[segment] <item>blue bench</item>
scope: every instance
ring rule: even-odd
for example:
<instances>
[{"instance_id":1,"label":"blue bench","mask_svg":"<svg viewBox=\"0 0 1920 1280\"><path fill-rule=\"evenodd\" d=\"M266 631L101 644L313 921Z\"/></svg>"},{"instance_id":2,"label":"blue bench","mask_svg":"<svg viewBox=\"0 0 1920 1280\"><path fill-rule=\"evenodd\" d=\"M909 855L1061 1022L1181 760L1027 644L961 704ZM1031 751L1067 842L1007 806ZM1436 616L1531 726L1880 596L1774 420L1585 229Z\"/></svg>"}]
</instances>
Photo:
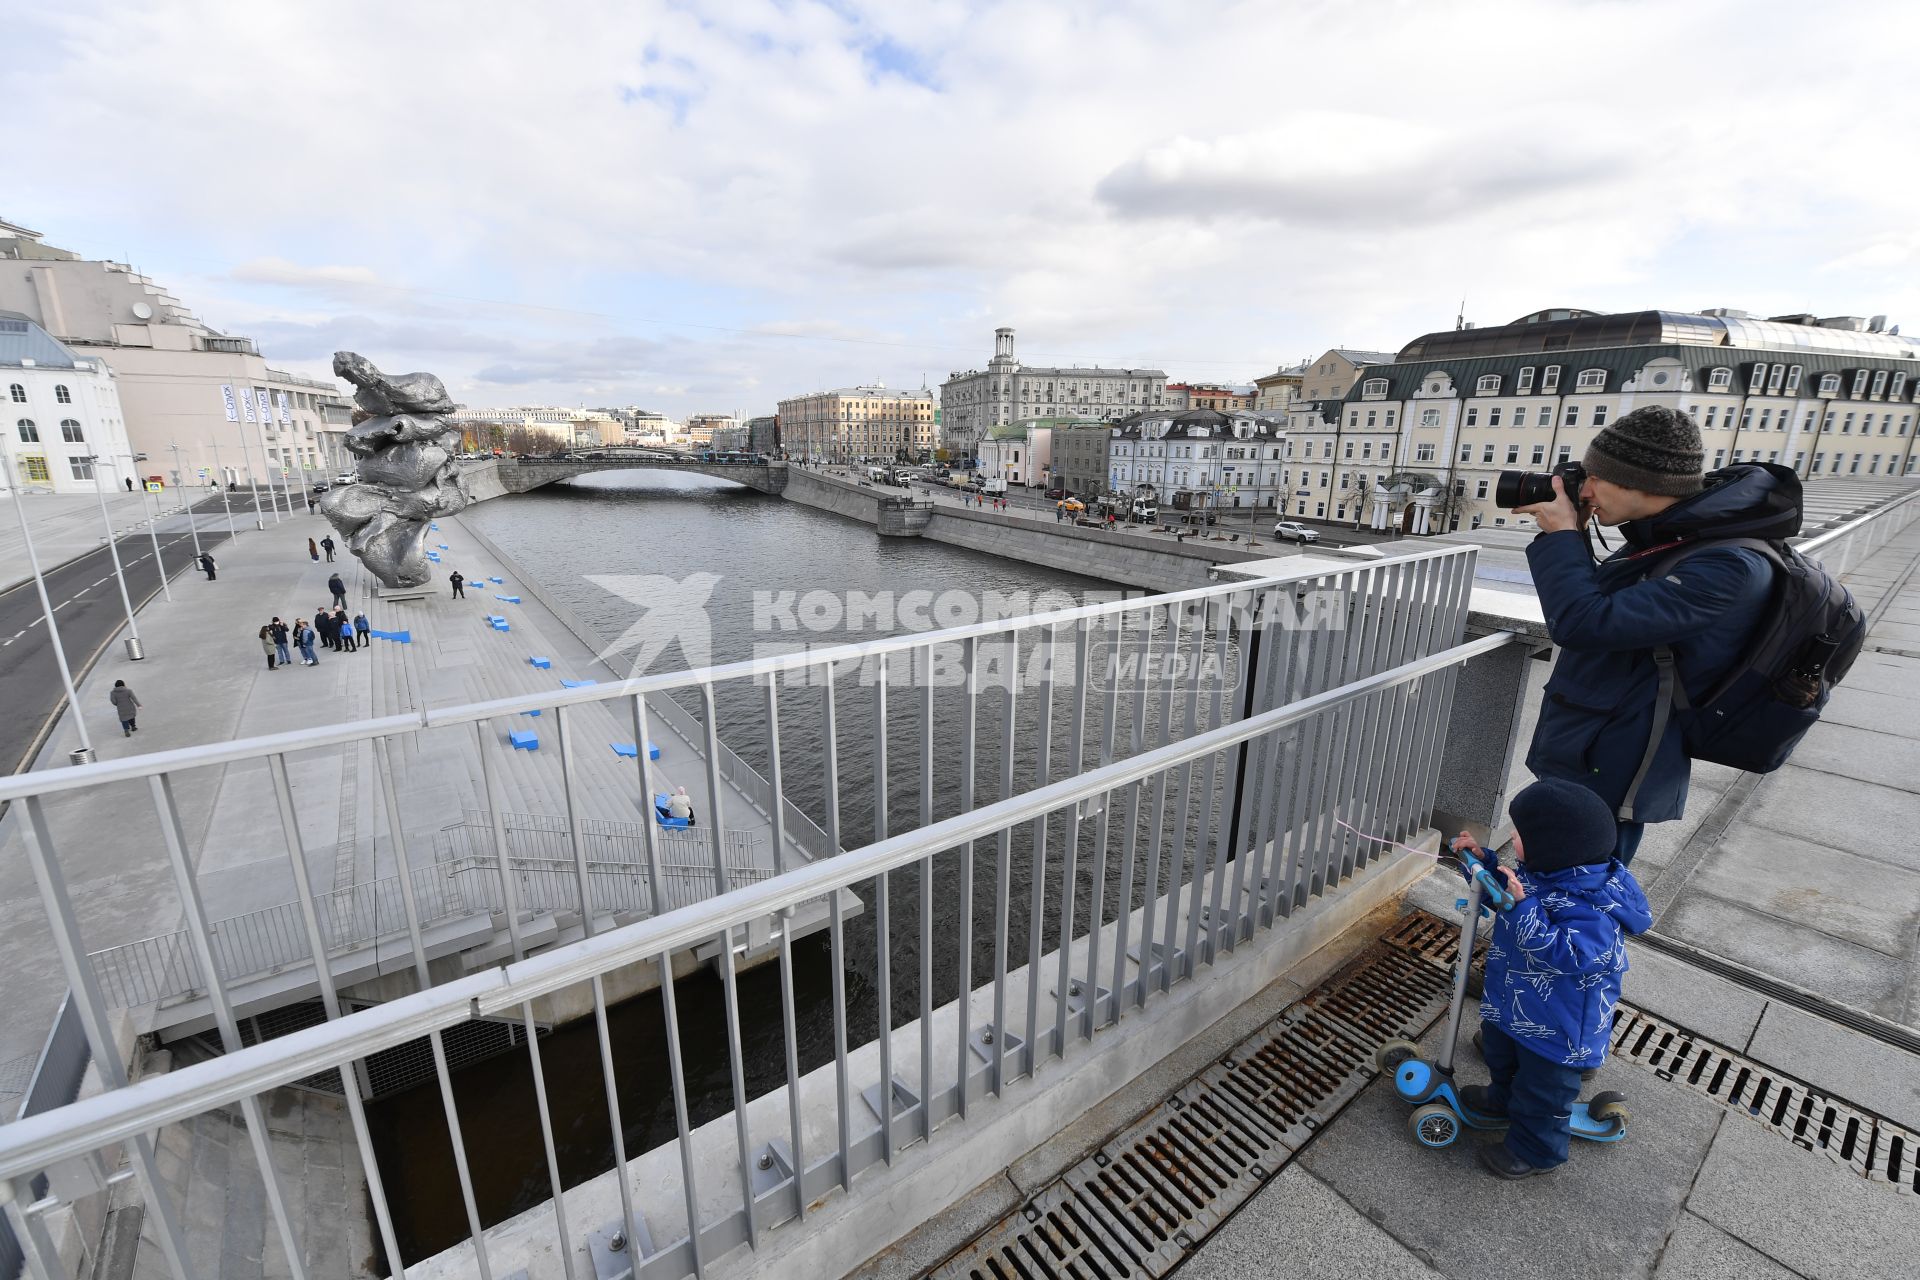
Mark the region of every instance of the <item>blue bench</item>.
<instances>
[{"instance_id":1,"label":"blue bench","mask_svg":"<svg viewBox=\"0 0 1920 1280\"><path fill-rule=\"evenodd\" d=\"M609 744L616 755L623 758L637 759L638 753L636 744L632 742L614 742ZM649 741L647 745L649 760L656 760L660 759L660 750L657 745Z\"/></svg>"},{"instance_id":2,"label":"blue bench","mask_svg":"<svg viewBox=\"0 0 1920 1280\"><path fill-rule=\"evenodd\" d=\"M521 597L514 595L496 595L495 598L500 601L517 604L521 604Z\"/></svg>"},{"instance_id":3,"label":"blue bench","mask_svg":"<svg viewBox=\"0 0 1920 1280\"><path fill-rule=\"evenodd\" d=\"M392 631L387 631L376 629L370 629L367 633L370 637L383 639L400 643L411 643L410 630Z\"/></svg>"},{"instance_id":4,"label":"blue bench","mask_svg":"<svg viewBox=\"0 0 1920 1280\"><path fill-rule=\"evenodd\" d=\"M511 747L518 750L535 751L539 749L539 741L536 733L529 730L516 730L508 732L508 737Z\"/></svg>"},{"instance_id":5,"label":"blue bench","mask_svg":"<svg viewBox=\"0 0 1920 1280\"><path fill-rule=\"evenodd\" d=\"M592 679L574 680L563 678L559 681L563 687L571 689L576 688L593 686L597 684L597 681Z\"/></svg>"},{"instance_id":6,"label":"blue bench","mask_svg":"<svg viewBox=\"0 0 1920 1280\"><path fill-rule=\"evenodd\" d=\"M685 829L691 826L691 822L687 819L676 818L671 816L669 805L669 796L663 793L657 793L654 798L655 814L657 823L664 828L675 829Z\"/></svg>"},{"instance_id":7,"label":"blue bench","mask_svg":"<svg viewBox=\"0 0 1920 1280\"><path fill-rule=\"evenodd\" d=\"M551 660L544 656L530 656L528 660L533 667L541 669L551 669Z\"/></svg>"},{"instance_id":8,"label":"blue bench","mask_svg":"<svg viewBox=\"0 0 1920 1280\"><path fill-rule=\"evenodd\" d=\"M503 579L500 577L491 577L487 580L494 584L499 585L503 584Z\"/></svg>"}]
</instances>

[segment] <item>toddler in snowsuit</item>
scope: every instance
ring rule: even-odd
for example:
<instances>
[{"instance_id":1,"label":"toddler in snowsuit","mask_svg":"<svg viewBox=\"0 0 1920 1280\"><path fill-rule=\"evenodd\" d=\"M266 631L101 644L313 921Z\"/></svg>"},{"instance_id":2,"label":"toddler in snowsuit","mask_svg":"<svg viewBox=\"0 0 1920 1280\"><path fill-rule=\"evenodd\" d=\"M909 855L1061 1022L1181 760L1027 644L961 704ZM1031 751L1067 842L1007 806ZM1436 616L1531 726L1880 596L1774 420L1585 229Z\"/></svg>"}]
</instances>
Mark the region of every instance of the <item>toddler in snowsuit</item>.
<instances>
[{"instance_id":1,"label":"toddler in snowsuit","mask_svg":"<svg viewBox=\"0 0 1920 1280\"><path fill-rule=\"evenodd\" d=\"M1551 1171L1568 1158L1572 1104L1578 1097L1583 1071L1600 1066L1609 1046L1613 1012L1628 964L1624 936L1644 932L1652 923L1647 900L1633 875L1613 857L1618 831L1612 811L1595 792L1575 782L1547 778L1522 789L1509 804L1518 868L1496 870L1517 902L1496 916L1487 954L1485 984L1480 1010L1483 1053L1491 1074L1491 1084L1462 1088L1460 1101L1472 1111L1510 1120L1504 1143L1480 1147L1480 1161L1496 1176L1513 1180ZM1497 868L1496 855L1477 850L1482 862ZM1473 844L1463 835L1455 847Z\"/></svg>"}]
</instances>

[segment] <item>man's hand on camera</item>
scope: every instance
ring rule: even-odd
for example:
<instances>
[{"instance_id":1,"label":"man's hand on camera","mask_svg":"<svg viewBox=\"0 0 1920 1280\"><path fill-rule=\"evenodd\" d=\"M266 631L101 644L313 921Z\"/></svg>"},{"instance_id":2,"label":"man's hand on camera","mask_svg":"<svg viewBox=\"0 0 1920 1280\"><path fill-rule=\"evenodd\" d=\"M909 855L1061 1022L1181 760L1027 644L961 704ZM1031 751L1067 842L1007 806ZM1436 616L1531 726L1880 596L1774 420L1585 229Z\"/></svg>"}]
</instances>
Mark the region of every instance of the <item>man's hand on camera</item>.
<instances>
[{"instance_id":1,"label":"man's hand on camera","mask_svg":"<svg viewBox=\"0 0 1920 1280\"><path fill-rule=\"evenodd\" d=\"M1516 508L1514 514L1532 516L1541 531L1546 533L1579 529L1584 521L1573 497L1566 494L1562 477L1556 474L1550 478L1555 495L1554 501Z\"/></svg>"}]
</instances>

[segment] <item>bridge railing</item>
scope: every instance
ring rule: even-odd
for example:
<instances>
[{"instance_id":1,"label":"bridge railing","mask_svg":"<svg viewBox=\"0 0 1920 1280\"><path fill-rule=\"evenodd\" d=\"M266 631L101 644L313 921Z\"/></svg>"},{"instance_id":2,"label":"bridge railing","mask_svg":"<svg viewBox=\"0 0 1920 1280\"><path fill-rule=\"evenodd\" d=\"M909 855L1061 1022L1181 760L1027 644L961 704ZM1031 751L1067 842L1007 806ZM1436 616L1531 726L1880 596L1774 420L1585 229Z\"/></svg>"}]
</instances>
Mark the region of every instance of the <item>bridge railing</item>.
<instances>
[{"instance_id":1,"label":"bridge railing","mask_svg":"<svg viewBox=\"0 0 1920 1280\"><path fill-rule=\"evenodd\" d=\"M1241 947L1267 945L1299 911L1422 830L1431 806L1455 676L1463 663L1509 642L1504 633L1462 644L1475 549L1445 546L1398 557L1008 618L831 648L0 779L25 818L26 850L105 1092L0 1129L0 1199L31 1254L47 1201L31 1201L31 1178L122 1143L154 1239L175 1275L190 1274L186 1228L157 1168L153 1135L167 1125L237 1105L288 1257L305 1256L266 1137L263 1093L425 1036L430 1038L469 1238L448 1266L458 1274L498 1274L535 1261L486 1228L512 1208L479 1206L441 1036L474 1017L534 1017L532 1001L572 990L589 993L604 1076L613 1169L627 1239L644 1238L601 979L634 966L657 967L664 1025L670 1090L681 1176L679 1229L654 1216L658 1247L633 1261L642 1277L695 1275L741 1243L758 1249L769 1230L917 1142L965 1142L969 1112L1012 1082L1089 1043ZM430 912L412 876L396 882L419 990L349 1014L325 965L315 966L327 1022L244 1047L175 801L175 776L192 769L263 761L272 779L309 956L332 946L289 788L288 754L370 739L390 832L404 833L388 757L396 737L451 728L476 733L492 849L474 873L492 872L498 888L460 885L459 897L501 907L512 935L513 962L432 986L421 933ZM683 690L697 698L710 772L719 760L722 690L732 688L765 745L777 875L757 880L728 863L729 814L703 812L713 895L603 933L585 916L585 937L534 955L521 938L520 909L537 901L593 902L596 876L579 812L573 718L582 703L624 705L638 741L648 741L648 696ZM202 976L226 1055L129 1085L61 865L63 809L128 782L146 786L185 911L185 946ZM565 858L543 860L536 879L497 874L512 859L500 802L498 722L537 708L551 715L569 813ZM676 1009L675 956L710 949L718 974L735 1141L721 1169L697 1162L687 1054ZM789 1121L778 1152L750 1141L736 950L747 935L778 938L780 1046ZM813 776L830 848L857 813L871 837L842 855L791 866L782 830L791 764ZM390 1198L408 1191L383 1179L353 1069L340 1076L384 1256L413 1259L396 1234ZM827 903L830 989L815 1006L797 1001L789 918L816 902ZM831 1047L830 1125L802 1105L802 1049L816 1053ZM562 1186L537 1034L526 1037L551 1186ZM540 1221L563 1256L584 1248L563 1196ZM907 1081L915 1107L859 1109L862 1089ZM856 1012L869 1007L880 1024L871 1068L855 1068ZM664 884L661 832L641 823L649 882ZM849 998L852 925L870 926L854 997ZM643 751L632 782L635 802L659 789Z\"/></svg>"}]
</instances>

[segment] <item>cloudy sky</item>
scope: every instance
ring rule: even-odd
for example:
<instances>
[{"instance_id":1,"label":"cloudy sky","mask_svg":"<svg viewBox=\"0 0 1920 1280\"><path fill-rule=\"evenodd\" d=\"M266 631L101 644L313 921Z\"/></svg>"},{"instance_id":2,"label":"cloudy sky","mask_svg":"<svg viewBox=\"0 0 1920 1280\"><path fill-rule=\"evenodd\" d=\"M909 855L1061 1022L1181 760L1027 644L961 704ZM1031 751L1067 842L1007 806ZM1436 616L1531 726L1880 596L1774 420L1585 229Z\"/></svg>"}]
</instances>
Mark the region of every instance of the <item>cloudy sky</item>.
<instances>
[{"instance_id":1,"label":"cloudy sky","mask_svg":"<svg viewBox=\"0 0 1920 1280\"><path fill-rule=\"evenodd\" d=\"M1026 361L1149 364L1190 379L1243 380L1337 344L1391 349L1456 317L1497 324L1546 305L1880 314L1920 326L1920 202L1910 102L1920 6L1908 1L1537 0L1484 2L735 0L712 3L272 2L31 0L8 6L0 212L85 255L131 260L220 329L254 335L277 365L321 373L333 349L357 348L388 369L431 369L466 403L641 404L669 411L770 412L781 395L861 381L913 387L985 363L994 326L1014 325Z\"/></svg>"}]
</instances>

